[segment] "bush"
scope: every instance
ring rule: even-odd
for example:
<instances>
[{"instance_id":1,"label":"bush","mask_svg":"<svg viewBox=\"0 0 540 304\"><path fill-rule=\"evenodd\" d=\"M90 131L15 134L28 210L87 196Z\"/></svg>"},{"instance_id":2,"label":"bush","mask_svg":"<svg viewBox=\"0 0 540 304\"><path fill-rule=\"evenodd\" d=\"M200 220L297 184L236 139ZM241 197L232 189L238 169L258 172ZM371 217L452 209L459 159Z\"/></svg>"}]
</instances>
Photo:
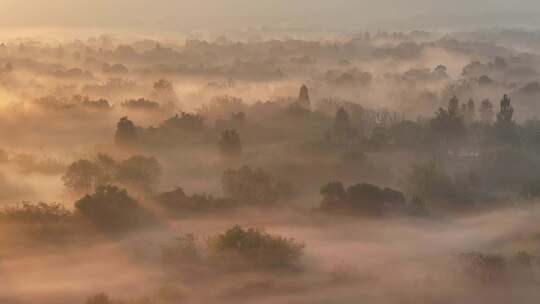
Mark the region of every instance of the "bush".
<instances>
[{"instance_id":1,"label":"bush","mask_svg":"<svg viewBox=\"0 0 540 304\"><path fill-rule=\"evenodd\" d=\"M208 240L208 244L211 256L219 262L245 264L252 267L267 269L298 269L305 245L297 242L293 239L289 239L269 234L261 230L251 228L245 229L240 226L236 226Z\"/></svg>"},{"instance_id":2,"label":"bush","mask_svg":"<svg viewBox=\"0 0 540 304\"><path fill-rule=\"evenodd\" d=\"M146 212L142 209L137 201L128 195L127 191L114 186L109 185L107 186L99 186L93 194L87 195L75 203L76 210L81 216L94 224L99 228L108 231L119 231L141 226L149 222L149 218Z\"/></svg>"}]
</instances>

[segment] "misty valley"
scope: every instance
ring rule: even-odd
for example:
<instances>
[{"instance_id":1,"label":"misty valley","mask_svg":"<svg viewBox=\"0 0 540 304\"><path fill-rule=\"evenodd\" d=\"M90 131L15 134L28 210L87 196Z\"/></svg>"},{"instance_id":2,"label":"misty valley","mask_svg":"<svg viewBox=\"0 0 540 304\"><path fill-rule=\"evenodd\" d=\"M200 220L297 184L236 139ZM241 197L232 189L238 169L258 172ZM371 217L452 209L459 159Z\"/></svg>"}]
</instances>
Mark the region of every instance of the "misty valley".
<instances>
[{"instance_id":1,"label":"misty valley","mask_svg":"<svg viewBox=\"0 0 540 304\"><path fill-rule=\"evenodd\" d=\"M45 33L0 38L0 303L83 304L262 303L540 303L540 260L540 34L532 30L309 32L251 28L243 30L185 36L87 33L70 39Z\"/></svg>"}]
</instances>

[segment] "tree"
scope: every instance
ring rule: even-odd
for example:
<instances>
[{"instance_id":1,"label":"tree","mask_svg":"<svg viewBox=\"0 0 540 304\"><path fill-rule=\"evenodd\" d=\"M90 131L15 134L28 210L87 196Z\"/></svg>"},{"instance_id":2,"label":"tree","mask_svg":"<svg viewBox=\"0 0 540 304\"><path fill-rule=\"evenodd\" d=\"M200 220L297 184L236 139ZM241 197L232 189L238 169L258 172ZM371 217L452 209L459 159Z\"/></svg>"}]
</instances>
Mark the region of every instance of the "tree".
<instances>
[{"instance_id":1,"label":"tree","mask_svg":"<svg viewBox=\"0 0 540 304\"><path fill-rule=\"evenodd\" d=\"M412 215L421 216L427 216L429 213L428 207L426 201L422 198L418 196L415 195L411 200L410 205L410 211Z\"/></svg>"},{"instance_id":2,"label":"tree","mask_svg":"<svg viewBox=\"0 0 540 304\"><path fill-rule=\"evenodd\" d=\"M117 165L115 180L119 183L128 187L150 193L154 191L158 184L162 173L162 168L158 161L153 157L147 157L139 155L130 157L130 158L121 162Z\"/></svg>"},{"instance_id":3,"label":"tree","mask_svg":"<svg viewBox=\"0 0 540 304\"><path fill-rule=\"evenodd\" d=\"M476 111L475 104L473 99L469 99L469 101L465 104L463 104L463 118L466 124L470 124L475 121L476 117Z\"/></svg>"},{"instance_id":4,"label":"tree","mask_svg":"<svg viewBox=\"0 0 540 304\"><path fill-rule=\"evenodd\" d=\"M514 122L513 121L514 108L511 106L511 100L509 96L505 94L502 99L500 103L500 110L498 114L497 113L497 118L496 125L500 127L504 127L504 128L513 126Z\"/></svg>"},{"instance_id":5,"label":"tree","mask_svg":"<svg viewBox=\"0 0 540 304\"><path fill-rule=\"evenodd\" d=\"M170 107L175 107L179 101L175 91L173 85L169 80L161 79L154 83L153 90L151 94L151 98L160 102L161 103Z\"/></svg>"},{"instance_id":6,"label":"tree","mask_svg":"<svg viewBox=\"0 0 540 304\"><path fill-rule=\"evenodd\" d=\"M282 237L278 235L272 235L262 230L251 228L244 228L240 226L234 226L223 233L209 239L208 243L211 257L223 263L238 266L245 265L249 267L254 267L266 269L281 269L290 270L297 269L300 265L300 261L305 245L297 242L293 239Z\"/></svg>"},{"instance_id":7,"label":"tree","mask_svg":"<svg viewBox=\"0 0 540 304\"><path fill-rule=\"evenodd\" d=\"M284 199L288 199L292 193L292 189L290 185L284 182L276 180L269 176L265 171L260 168L255 169L245 166L236 170L231 169L224 171L222 179L222 185L225 196L233 199L242 204L265 205L270 205Z\"/></svg>"},{"instance_id":8,"label":"tree","mask_svg":"<svg viewBox=\"0 0 540 304\"><path fill-rule=\"evenodd\" d=\"M440 79L444 79L448 78L447 69L447 67L443 65L439 65L434 69L433 73L436 78Z\"/></svg>"},{"instance_id":9,"label":"tree","mask_svg":"<svg viewBox=\"0 0 540 304\"><path fill-rule=\"evenodd\" d=\"M142 98L138 98L140 99L133 99L125 100L127 101L121 103L121 106L129 109L138 110L136 109L143 110L155 110L159 109L160 105L157 102L149 100Z\"/></svg>"},{"instance_id":10,"label":"tree","mask_svg":"<svg viewBox=\"0 0 540 304\"><path fill-rule=\"evenodd\" d=\"M334 132L338 135L344 137L350 137L354 132L353 128L351 127L350 118L348 112L343 108L345 107L339 107L339 108L336 113L336 115L334 121Z\"/></svg>"},{"instance_id":11,"label":"tree","mask_svg":"<svg viewBox=\"0 0 540 304\"><path fill-rule=\"evenodd\" d=\"M115 135L115 141L117 145L124 146L132 146L137 143L138 139L138 135L134 123L126 117L122 117L118 123L117 122L117 127Z\"/></svg>"},{"instance_id":12,"label":"tree","mask_svg":"<svg viewBox=\"0 0 540 304\"><path fill-rule=\"evenodd\" d=\"M493 121L494 113L493 109L493 105L489 99L486 99L481 102L481 105L479 111L481 121L486 124L491 124Z\"/></svg>"},{"instance_id":13,"label":"tree","mask_svg":"<svg viewBox=\"0 0 540 304\"><path fill-rule=\"evenodd\" d=\"M334 211L348 213L352 213L357 215L376 216L383 215L388 212L392 212L401 211L405 205L405 198L401 192L387 188L381 188L375 185L364 183L355 184L350 186L345 190L341 182L331 182L321 188L321 193L323 197L320 208L326 211Z\"/></svg>"},{"instance_id":14,"label":"tree","mask_svg":"<svg viewBox=\"0 0 540 304\"><path fill-rule=\"evenodd\" d=\"M508 95L504 95L500 103L500 110L497 115L497 119L495 125L496 138L500 141L508 143L513 143L520 138L517 133L515 122L514 123L513 119L514 110L511 104L511 100Z\"/></svg>"},{"instance_id":15,"label":"tree","mask_svg":"<svg viewBox=\"0 0 540 304\"><path fill-rule=\"evenodd\" d=\"M242 151L242 146L239 134L236 130L225 130L222 134L221 138L219 142L219 148L222 155L228 157L237 157L241 155Z\"/></svg>"},{"instance_id":16,"label":"tree","mask_svg":"<svg viewBox=\"0 0 540 304\"><path fill-rule=\"evenodd\" d=\"M455 196L455 185L451 177L445 173L440 163L434 159L425 163L414 165L408 177L412 192L423 197L432 198L451 198Z\"/></svg>"},{"instance_id":17,"label":"tree","mask_svg":"<svg viewBox=\"0 0 540 304\"><path fill-rule=\"evenodd\" d=\"M332 182L328 184L323 186L322 185L320 192L323 197L323 204L326 205L332 204L333 202L342 200L344 199L346 194L345 189L343 183L339 182Z\"/></svg>"},{"instance_id":18,"label":"tree","mask_svg":"<svg viewBox=\"0 0 540 304\"><path fill-rule=\"evenodd\" d=\"M100 168L93 163L87 160L80 160L71 164L66 171L62 178L64 185L68 190L72 192L83 193L87 193L94 190L98 183L102 174Z\"/></svg>"},{"instance_id":19,"label":"tree","mask_svg":"<svg viewBox=\"0 0 540 304\"><path fill-rule=\"evenodd\" d=\"M454 143L465 136L466 132L466 129L463 118L460 114L459 107L459 100L454 96L449 102L448 109L440 108L437 112L435 118L433 118L430 124L432 128L436 135L440 137L445 143Z\"/></svg>"},{"instance_id":20,"label":"tree","mask_svg":"<svg viewBox=\"0 0 540 304\"><path fill-rule=\"evenodd\" d=\"M459 114L459 99L454 95L450 100L448 106L448 112L449 116L453 117L457 117Z\"/></svg>"},{"instance_id":21,"label":"tree","mask_svg":"<svg viewBox=\"0 0 540 304\"><path fill-rule=\"evenodd\" d=\"M218 198L214 198L213 196L202 194L187 195L182 188L178 187L175 190L161 193L155 197L155 202L166 210L168 216L176 217L183 216L187 214L198 213L221 212L235 208L236 204L232 199Z\"/></svg>"},{"instance_id":22,"label":"tree","mask_svg":"<svg viewBox=\"0 0 540 304\"><path fill-rule=\"evenodd\" d=\"M137 201L129 195L125 189L121 189L115 186L108 185L106 186L99 186L93 194L87 195L76 202L75 205L76 211L84 218L88 220L99 228L108 231L117 231L124 230L138 226L145 222L149 218L145 218L145 214Z\"/></svg>"},{"instance_id":23,"label":"tree","mask_svg":"<svg viewBox=\"0 0 540 304\"><path fill-rule=\"evenodd\" d=\"M298 100L298 104L302 107L306 109L310 109L311 104L309 95L308 88L305 84L303 84L300 89Z\"/></svg>"},{"instance_id":24,"label":"tree","mask_svg":"<svg viewBox=\"0 0 540 304\"><path fill-rule=\"evenodd\" d=\"M206 129L206 125L204 123L204 118L199 114L195 114L184 112L182 112L180 116L176 115L166 120L162 123L161 128L168 130L176 131L189 132L198 132L202 131Z\"/></svg>"}]
</instances>

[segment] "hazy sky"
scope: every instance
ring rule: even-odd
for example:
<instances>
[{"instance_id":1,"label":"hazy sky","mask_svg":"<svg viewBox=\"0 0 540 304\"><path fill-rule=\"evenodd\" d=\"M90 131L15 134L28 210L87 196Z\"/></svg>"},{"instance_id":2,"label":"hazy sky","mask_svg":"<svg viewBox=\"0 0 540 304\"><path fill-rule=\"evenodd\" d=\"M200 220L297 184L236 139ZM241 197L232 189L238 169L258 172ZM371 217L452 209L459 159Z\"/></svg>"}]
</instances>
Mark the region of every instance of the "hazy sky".
<instances>
[{"instance_id":1,"label":"hazy sky","mask_svg":"<svg viewBox=\"0 0 540 304\"><path fill-rule=\"evenodd\" d=\"M0 0L0 11L4 13L0 19L0 25L27 26L74 26L97 27L133 27L177 29L242 27L263 25L268 26L312 26L329 28L394 27L407 26L424 28L452 25L510 26L537 25L540 14L540 0L345 0L23 0Z\"/></svg>"}]
</instances>

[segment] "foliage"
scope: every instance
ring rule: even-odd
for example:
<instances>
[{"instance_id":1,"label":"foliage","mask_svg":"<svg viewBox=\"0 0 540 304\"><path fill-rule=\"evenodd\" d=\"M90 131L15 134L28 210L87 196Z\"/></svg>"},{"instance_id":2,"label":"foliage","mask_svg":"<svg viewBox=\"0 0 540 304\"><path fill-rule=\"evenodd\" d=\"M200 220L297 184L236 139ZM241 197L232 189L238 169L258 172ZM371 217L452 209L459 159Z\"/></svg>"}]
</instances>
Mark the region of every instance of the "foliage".
<instances>
[{"instance_id":1,"label":"foliage","mask_svg":"<svg viewBox=\"0 0 540 304\"><path fill-rule=\"evenodd\" d=\"M153 192L159 183L159 180L162 173L162 168L158 161L152 157L147 157L140 155L135 155L119 163L116 169L115 181L123 185L146 192Z\"/></svg>"},{"instance_id":2,"label":"foliage","mask_svg":"<svg viewBox=\"0 0 540 304\"><path fill-rule=\"evenodd\" d=\"M32 222L38 222L61 221L72 219L72 212L66 209L63 205L55 203L49 204L41 202L36 204L33 204L28 202L24 202L15 206L7 206L0 210L0 220L7 221Z\"/></svg>"},{"instance_id":3,"label":"foliage","mask_svg":"<svg viewBox=\"0 0 540 304\"><path fill-rule=\"evenodd\" d=\"M117 127L115 135L115 143L121 146L131 146L135 145L138 141L138 136L136 128L133 122L126 117L122 117L117 124Z\"/></svg>"},{"instance_id":4,"label":"foliage","mask_svg":"<svg viewBox=\"0 0 540 304\"><path fill-rule=\"evenodd\" d=\"M332 182L321 187L321 193L323 200L320 206L322 210L333 212L342 212L351 214L374 216L380 216L386 213L400 211L405 205L405 199L402 193L388 188L380 188L374 185L365 183L357 184L349 186L346 190L341 182Z\"/></svg>"},{"instance_id":5,"label":"foliage","mask_svg":"<svg viewBox=\"0 0 540 304\"><path fill-rule=\"evenodd\" d=\"M88 193L95 190L98 186L113 183L117 183L140 191L149 193L153 192L159 183L162 171L161 166L155 158L138 155L133 156L125 160L118 162L108 155L99 153L94 161L86 160L79 160L71 164L63 175L62 179L66 188L70 191L76 193Z\"/></svg>"},{"instance_id":6,"label":"foliage","mask_svg":"<svg viewBox=\"0 0 540 304\"><path fill-rule=\"evenodd\" d=\"M206 129L204 122L204 118L198 114L193 114L185 112L182 112L180 116L176 115L163 122L161 128L165 130L175 131L192 132L198 132L202 131Z\"/></svg>"},{"instance_id":7,"label":"foliage","mask_svg":"<svg viewBox=\"0 0 540 304\"><path fill-rule=\"evenodd\" d=\"M62 177L62 180L67 190L74 192L89 192L93 190L98 185L100 178L102 174L100 168L95 164L87 160L78 160L70 165Z\"/></svg>"},{"instance_id":8,"label":"foliage","mask_svg":"<svg viewBox=\"0 0 540 304\"><path fill-rule=\"evenodd\" d=\"M454 145L465 137L466 133L466 128L464 120L459 111L459 100L454 96L449 102L447 109L440 108L436 113L434 118L431 121L430 126L435 134L442 143Z\"/></svg>"},{"instance_id":9,"label":"foliage","mask_svg":"<svg viewBox=\"0 0 540 304\"><path fill-rule=\"evenodd\" d=\"M150 218L144 210L134 198L130 197L125 189L121 189L115 186L108 185L106 186L99 186L94 193L86 196L75 202L75 207L78 214L92 223L98 228L107 231L117 232L141 226L148 223Z\"/></svg>"},{"instance_id":10,"label":"foliage","mask_svg":"<svg viewBox=\"0 0 540 304\"><path fill-rule=\"evenodd\" d=\"M227 157L237 157L241 155L242 151L242 146L239 134L236 130L225 130L222 134L219 143L219 147L221 154Z\"/></svg>"},{"instance_id":11,"label":"foliage","mask_svg":"<svg viewBox=\"0 0 540 304\"><path fill-rule=\"evenodd\" d=\"M432 160L424 163L417 164L412 167L412 169L407 178L412 193L415 193L423 197L432 198L455 198L457 194L455 184L452 178L446 174L440 162L436 160Z\"/></svg>"},{"instance_id":12,"label":"foliage","mask_svg":"<svg viewBox=\"0 0 540 304\"><path fill-rule=\"evenodd\" d=\"M176 188L175 190L168 192L161 193L154 198L158 204L166 210L168 215L175 217L195 213L205 213L231 210L236 207L236 203L230 199L220 198L215 198L211 196L195 194L190 196L187 195L182 188Z\"/></svg>"},{"instance_id":13,"label":"foliage","mask_svg":"<svg viewBox=\"0 0 540 304\"><path fill-rule=\"evenodd\" d=\"M244 228L240 226L236 226L208 240L210 252L212 257L223 263L233 263L237 261L244 262L253 267L267 269L297 269L300 265L300 259L303 254L304 244L299 243L294 240L275 235L272 235L260 230L252 228Z\"/></svg>"},{"instance_id":14,"label":"foliage","mask_svg":"<svg viewBox=\"0 0 540 304\"><path fill-rule=\"evenodd\" d=\"M222 185L225 196L233 199L241 204L254 205L271 205L283 200L290 198L292 194L292 188L289 184L282 181L275 180L261 168L252 169L248 165L236 170L228 169L223 174L222 181Z\"/></svg>"},{"instance_id":15,"label":"foliage","mask_svg":"<svg viewBox=\"0 0 540 304\"><path fill-rule=\"evenodd\" d=\"M121 104L121 106L130 109L137 109L154 110L159 109L159 103L149 100L142 98L138 98L140 99L133 99L127 100Z\"/></svg>"}]
</instances>

